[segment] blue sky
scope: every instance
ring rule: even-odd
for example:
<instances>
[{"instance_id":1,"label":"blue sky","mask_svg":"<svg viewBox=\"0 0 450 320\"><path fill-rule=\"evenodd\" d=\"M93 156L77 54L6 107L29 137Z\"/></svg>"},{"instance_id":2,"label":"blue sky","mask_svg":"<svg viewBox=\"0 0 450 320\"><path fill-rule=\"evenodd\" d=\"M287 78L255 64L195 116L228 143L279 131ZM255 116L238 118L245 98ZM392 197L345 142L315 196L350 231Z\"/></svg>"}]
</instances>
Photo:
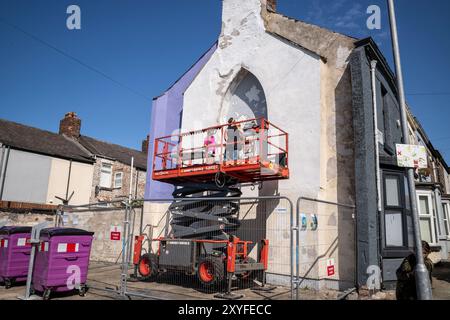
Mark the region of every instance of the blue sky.
<instances>
[{"instance_id":1,"label":"blue sky","mask_svg":"<svg viewBox=\"0 0 450 320\"><path fill-rule=\"evenodd\" d=\"M83 134L139 149L141 141L148 132L152 97L159 95L188 68L217 38L220 32L221 0L43 0L38 1L12 0L0 0L0 117L57 132L60 118L68 111L76 111L83 120L82 129ZM405 83L409 103L435 145L450 163L450 90L449 86L450 62L447 55L450 50L450 0L419 1L415 0L396 0ZM359 38L371 36L377 41L388 60L392 65L389 29L385 0L278 0L278 11L286 15L313 23ZM71 31L66 28L66 8L72 4L80 5L82 13L82 30ZM381 30L369 31L366 26L367 7L372 4L380 5L383 13Z\"/></svg>"}]
</instances>

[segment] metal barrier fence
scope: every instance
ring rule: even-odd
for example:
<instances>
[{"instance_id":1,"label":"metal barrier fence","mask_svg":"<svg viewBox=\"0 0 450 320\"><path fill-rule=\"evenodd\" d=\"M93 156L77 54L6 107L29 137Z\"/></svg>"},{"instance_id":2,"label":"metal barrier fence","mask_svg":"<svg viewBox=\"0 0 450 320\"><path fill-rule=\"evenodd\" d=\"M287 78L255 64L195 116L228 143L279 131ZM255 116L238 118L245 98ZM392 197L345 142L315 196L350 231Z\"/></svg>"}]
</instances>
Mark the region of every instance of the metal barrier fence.
<instances>
[{"instance_id":1,"label":"metal barrier fence","mask_svg":"<svg viewBox=\"0 0 450 320\"><path fill-rule=\"evenodd\" d=\"M228 299L240 298L240 292L255 299L267 297L285 299L293 298L294 254L294 213L293 203L285 197L257 197L253 198L235 197L208 197L194 198L185 198L149 200L121 201L80 206L61 206L56 224L87 229L96 233L92 247L91 260L96 261L106 261L117 267L120 259L120 280L106 283L110 288L102 287L103 283L97 279L90 278L90 287L115 293L122 297L137 297L153 299L176 298L188 289L199 293L194 298L204 295L208 298L218 297ZM134 254L138 247L139 255Z\"/></svg>"},{"instance_id":2,"label":"metal barrier fence","mask_svg":"<svg viewBox=\"0 0 450 320\"><path fill-rule=\"evenodd\" d=\"M303 197L299 197L296 203L295 234L295 275L293 280L296 300L300 299L300 288L314 288L315 290L328 289L343 291L352 290L356 285L356 251L355 206L351 205Z\"/></svg>"},{"instance_id":3,"label":"metal barrier fence","mask_svg":"<svg viewBox=\"0 0 450 320\"><path fill-rule=\"evenodd\" d=\"M228 299L239 298L242 293L253 299L301 299L301 288L346 290L355 287L356 275L355 206L303 197L297 199L295 214L292 201L284 197L215 197L204 195L198 198L188 197L172 199L121 201L80 206L60 206L55 225L84 228L96 232L92 248L91 260L107 262L107 269L93 268L94 272L111 272L111 277L105 282L94 277L89 278L89 287L110 292L123 298L174 299L187 296L193 299L210 299L216 297Z\"/></svg>"}]
</instances>

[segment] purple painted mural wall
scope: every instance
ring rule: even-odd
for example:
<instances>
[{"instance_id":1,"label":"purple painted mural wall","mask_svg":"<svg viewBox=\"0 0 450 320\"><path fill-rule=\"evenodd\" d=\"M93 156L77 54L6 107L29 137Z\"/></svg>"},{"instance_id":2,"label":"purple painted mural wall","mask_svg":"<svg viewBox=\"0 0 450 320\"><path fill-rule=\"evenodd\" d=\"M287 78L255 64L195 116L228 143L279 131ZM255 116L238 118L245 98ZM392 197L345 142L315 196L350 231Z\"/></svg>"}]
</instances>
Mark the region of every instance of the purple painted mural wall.
<instances>
[{"instance_id":1,"label":"purple painted mural wall","mask_svg":"<svg viewBox=\"0 0 450 320\"><path fill-rule=\"evenodd\" d=\"M194 79L211 57L217 48L217 42L180 78L180 79L162 95L153 100L151 117L150 138L148 153L148 165L145 195L145 199L165 199L172 198L173 187L172 185L152 180L153 157L154 149L154 140L157 138L172 135L175 130L179 130L181 126L181 121L183 106L183 95Z\"/></svg>"}]
</instances>

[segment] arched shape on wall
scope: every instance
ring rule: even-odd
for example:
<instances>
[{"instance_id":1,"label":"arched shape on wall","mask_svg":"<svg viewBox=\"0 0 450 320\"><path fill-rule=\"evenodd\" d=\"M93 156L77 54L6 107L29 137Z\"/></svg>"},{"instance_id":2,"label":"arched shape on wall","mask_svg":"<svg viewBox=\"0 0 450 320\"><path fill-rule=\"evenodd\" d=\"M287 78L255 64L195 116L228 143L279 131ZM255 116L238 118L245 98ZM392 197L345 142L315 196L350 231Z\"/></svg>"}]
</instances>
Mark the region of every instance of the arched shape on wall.
<instances>
[{"instance_id":1,"label":"arched shape on wall","mask_svg":"<svg viewBox=\"0 0 450 320\"><path fill-rule=\"evenodd\" d=\"M263 118L268 119L267 103L265 93L263 88L257 77L243 67L236 76L226 93L223 101L220 118L220 123L226 123L229 118L233 118L237 121L242 121L248 119L255 119Z\"/></svg>"}]
</instances>

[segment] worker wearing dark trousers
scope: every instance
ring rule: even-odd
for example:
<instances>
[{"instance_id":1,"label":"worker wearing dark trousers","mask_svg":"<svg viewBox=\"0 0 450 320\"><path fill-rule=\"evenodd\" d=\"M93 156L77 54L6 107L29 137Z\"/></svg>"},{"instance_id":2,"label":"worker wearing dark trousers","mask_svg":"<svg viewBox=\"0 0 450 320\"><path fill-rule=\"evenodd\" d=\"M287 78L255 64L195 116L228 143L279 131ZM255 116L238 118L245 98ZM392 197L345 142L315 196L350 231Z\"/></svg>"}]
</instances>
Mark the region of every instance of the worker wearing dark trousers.
<instances>
[{"instance_id":1,"label":"worker wearing dark trousers","mask_svg":"<svg viewBox=\"0 0 450 320\"><path fill-rule=\"evenodd\" d=\"M228 125L225 132L226 147L225 156L225 160L228 165L231 160L235 164L236 160L238 160L238 156L242 137L239 127L235 122L234 124L234 118L230 118L228 121Z\"/></svg>"},{"instance_id":2,"label":"worker wearing dark trousers","mask_svg":"<svg viewBox=\"0 0 450 320\"><path fill-rule=\"evenodd\" d=\"M415 270L417 263L416 254L412 254L405 259L397 271L397 283L396 294L397 300L417 300L417 295L415 277ZM430 282L432 281L432 277L433 263L428 257L431 252L431 249L429 245L426 241L422 241L422 246L425 264L429 272Z\"/></svg>"}]
</instances>

